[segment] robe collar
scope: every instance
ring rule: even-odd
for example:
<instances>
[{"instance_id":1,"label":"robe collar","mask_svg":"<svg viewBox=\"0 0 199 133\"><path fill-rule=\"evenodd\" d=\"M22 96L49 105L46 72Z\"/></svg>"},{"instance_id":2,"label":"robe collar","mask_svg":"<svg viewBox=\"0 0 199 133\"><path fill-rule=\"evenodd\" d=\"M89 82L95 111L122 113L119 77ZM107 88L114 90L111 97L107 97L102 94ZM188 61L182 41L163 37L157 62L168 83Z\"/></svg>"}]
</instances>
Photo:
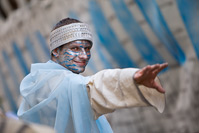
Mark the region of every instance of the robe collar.
<instances>
[{"instance_id":1,"label":"robe collar","mask_svg":"<svg viewBox=\"0 0 199 133\"><path fill-rule=\"evenodd\" d=\"M36 63L31 65L31 72L32 72L43 69L59 69L69 71L71 71L67 69L61 65L51 60L50 60L45 63Z\"/></svg>"}]
</instances>

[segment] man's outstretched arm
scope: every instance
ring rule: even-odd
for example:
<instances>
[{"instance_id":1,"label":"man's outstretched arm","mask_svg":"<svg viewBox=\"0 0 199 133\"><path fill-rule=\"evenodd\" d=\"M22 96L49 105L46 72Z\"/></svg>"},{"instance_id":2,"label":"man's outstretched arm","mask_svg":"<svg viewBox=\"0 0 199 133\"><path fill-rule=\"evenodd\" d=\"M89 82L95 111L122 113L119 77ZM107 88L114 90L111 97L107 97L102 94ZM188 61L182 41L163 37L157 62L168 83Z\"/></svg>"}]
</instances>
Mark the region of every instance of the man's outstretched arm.
<instances>
[{"instance_id":1,"label":"man's outstretched arm","mask_svg":"<svg viewBox=\"0 0 199 133\"><path fill-rule=\"evenodd\" d=\"M142 106L150 106L148 105L155 107L159 112L163 112L165 105L165 97L164 92L165 92L160 83L157 77L156 77L158 73L168 65L169 64L157 64L155 65L150 65L141 69L130 68L122 69L111 69L103 70L99 72L92 76L91 76L90 80L87 85L87 89L91 105L95 113L96 118L103 114L109 113L114 111L115 109L131 107Z\"/></svg>"}]
</instances>

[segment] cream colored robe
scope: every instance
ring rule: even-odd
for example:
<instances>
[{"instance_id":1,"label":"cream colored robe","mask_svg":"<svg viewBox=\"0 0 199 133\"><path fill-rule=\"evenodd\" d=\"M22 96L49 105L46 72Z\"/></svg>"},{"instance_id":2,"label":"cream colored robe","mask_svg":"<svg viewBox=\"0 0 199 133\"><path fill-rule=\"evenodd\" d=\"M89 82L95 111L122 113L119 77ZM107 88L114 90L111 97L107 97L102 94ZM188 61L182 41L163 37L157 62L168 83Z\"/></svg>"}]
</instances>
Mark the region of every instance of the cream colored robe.
<instances>
[{"instance_id":1,"label":"cream colored robe","mask_svg":"<svg viewBox=\"0 0 199 133\"><path fill-rule=\"evenodd\" d=\"M89 99L95 115L95 119L96 119L100 116L114 111L115 109L132 107L143 106L152 106L156 108L160 113L162 113L165 107L165 95L152 88L148 88L142 85L140 85L136 84L133 80L133 76L138 69L131 68L128 68L124 69L111 69L103 70L99 72L92 76L91 77L87 85L87 88ZM160 83L158 79L159 78L156 78L156 82Z\"/></svg>"}]
</instances>

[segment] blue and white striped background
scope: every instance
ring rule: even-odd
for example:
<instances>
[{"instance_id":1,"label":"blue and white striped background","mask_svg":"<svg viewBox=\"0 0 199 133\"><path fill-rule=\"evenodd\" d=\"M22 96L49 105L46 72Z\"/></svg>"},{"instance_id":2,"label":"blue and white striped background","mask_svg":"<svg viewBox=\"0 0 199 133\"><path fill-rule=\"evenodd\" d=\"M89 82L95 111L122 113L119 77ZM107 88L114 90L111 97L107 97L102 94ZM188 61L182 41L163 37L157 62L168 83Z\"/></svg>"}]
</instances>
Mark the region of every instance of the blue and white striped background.
<instances>
[{"instance_id":1,"label":"blue and white striped background","mask_svg":"<svg viewBox=\"0 0 199 133\"><path fill-rule=\"evenodd\" d=\"M75 18L88 20L92 27L95 35L93 53L91 61L89 63L87 73L92 74L102 69L120 67L120 68L131 67L142 67L148 64L151 64L167 62L170 64L170 69L174 66L181 66L190 58L195 58L199 59L199 0L168 0L165 2L158 0L125 0L114 0L106 1L88 0L86 11L86 18L76 10L72 9L62 16L69 16ZM35 29L27 32L31 34L24 35L23 42L17 42L14 38L10 38L11 42L10 44L4 44L4 47L9 47L7 48L1 49L2 57L0 70L1 88L5 95L12 111L16 113L17 109L17 102L19 95L19 85L22 78L29 73L29 68L31 63L42 62L49 60L50 56L46 35L44 35L42 29L38 30L36 27ZM49 27L56 22L52 16L52 21Z\"/></svg>"}]
</instances>

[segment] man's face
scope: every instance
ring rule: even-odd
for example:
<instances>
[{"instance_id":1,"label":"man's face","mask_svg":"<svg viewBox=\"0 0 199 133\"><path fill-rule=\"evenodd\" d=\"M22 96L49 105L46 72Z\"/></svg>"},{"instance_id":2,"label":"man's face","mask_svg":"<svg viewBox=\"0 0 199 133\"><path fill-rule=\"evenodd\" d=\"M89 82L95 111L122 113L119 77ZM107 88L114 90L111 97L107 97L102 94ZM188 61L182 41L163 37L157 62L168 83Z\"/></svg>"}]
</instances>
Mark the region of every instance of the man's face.
<instances>
[{"instance_id":1,"label":"man's face","mask_svg":"<svg viewBox=\"0 0 199 133\"><path fill-rule=\"evenodd\" d=\"M87 65L89 60L91 56L90 50L92 46L92 45L89 41L83 40L78 40L80 41L75 41L68 43L64 45L63 46L61 50L59 51L58 52L59 55L57 59L58 59L58 63L75 73L79 73L84 72L86 65Z\"/></svg>"}]
</instances>

